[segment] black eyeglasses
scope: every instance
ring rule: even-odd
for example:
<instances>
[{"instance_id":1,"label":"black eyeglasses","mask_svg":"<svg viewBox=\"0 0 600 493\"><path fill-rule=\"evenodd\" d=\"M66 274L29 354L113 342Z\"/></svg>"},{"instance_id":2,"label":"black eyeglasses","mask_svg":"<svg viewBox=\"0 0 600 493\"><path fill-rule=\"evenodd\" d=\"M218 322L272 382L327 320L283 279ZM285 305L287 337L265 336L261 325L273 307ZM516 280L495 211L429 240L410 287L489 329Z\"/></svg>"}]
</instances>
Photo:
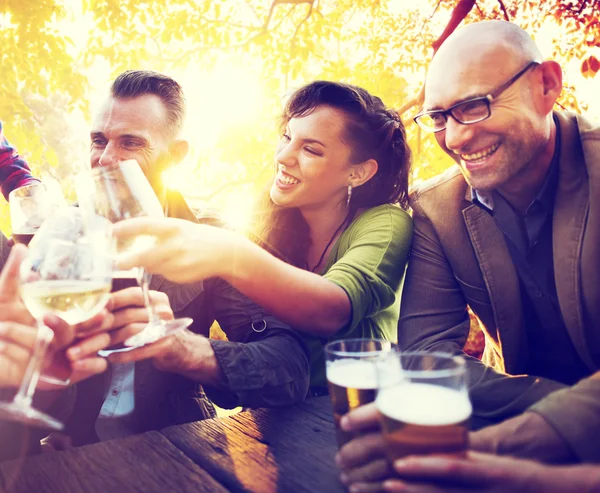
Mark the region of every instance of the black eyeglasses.
<instances>
[{"instance_id":1,"label":"black eyeglasses","mask_svg":"<svg viewBox=\"0 0 600 493\"><path fill-rule=\"evenodd\" d=\"M491 116L491 111L490 104L499 96L512 85L533 66L539 65L539 62L532 61L514 76L506 82L487 95L466 100L458 103L446 110L436 110L423 112L414 117L414 121L424 130L430 132L439 132L446 128L448 117L451 116L459 123L466 125L477 123L487 119Z\"/></svg>"}]
</instances>

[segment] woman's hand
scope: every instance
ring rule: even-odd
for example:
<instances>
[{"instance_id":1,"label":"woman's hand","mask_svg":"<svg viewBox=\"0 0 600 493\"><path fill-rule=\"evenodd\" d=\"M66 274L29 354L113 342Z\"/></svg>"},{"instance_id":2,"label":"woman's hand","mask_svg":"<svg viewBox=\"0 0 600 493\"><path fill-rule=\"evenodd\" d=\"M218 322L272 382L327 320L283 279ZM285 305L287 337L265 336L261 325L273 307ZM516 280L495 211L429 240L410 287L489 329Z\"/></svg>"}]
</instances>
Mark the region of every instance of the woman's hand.
<instances>
[{"instance_id":1,"label":"woman's hand","mask_svg":"<svg viewBox=\"0 0 600 493\"><path fill-rule=\"evenodd\" d=\"M192 282L211 277L222 277L231 266L235 249L247 240L243 237L232 232L221 228L193 223L182 219L141 217L118 222L114 226L114 235L118 238L125 238L146 235L154 236L157 240L156 244L146 250L122 255L117 262L119 269L127 270L134 267L142 267L149 272L159 274L174 282L181 283Z\"/></svg>"}]
</instances>

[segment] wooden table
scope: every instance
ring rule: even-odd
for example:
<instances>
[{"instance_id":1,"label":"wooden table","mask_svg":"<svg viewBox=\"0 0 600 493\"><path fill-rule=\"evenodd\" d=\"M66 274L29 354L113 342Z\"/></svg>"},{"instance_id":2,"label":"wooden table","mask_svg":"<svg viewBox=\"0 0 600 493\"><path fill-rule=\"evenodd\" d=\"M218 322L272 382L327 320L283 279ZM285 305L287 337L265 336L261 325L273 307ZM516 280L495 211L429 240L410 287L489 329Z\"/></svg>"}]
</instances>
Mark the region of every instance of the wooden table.
<instances>
[{"instance_id":1,"label":"wooden table","mask_svg":"<svg viewBox=\"0 0 600 493\"><path fill-rule=\"evenodd\" d=\"M188 492L288 492L333 493L346 491L338 481L334 457L337 450L329 396L309 400L293 408L251 411L220 419L208 420L175 426L130 437L4 463L0 465L0 493L55 493Z\"/></svg>"}]
</instances>

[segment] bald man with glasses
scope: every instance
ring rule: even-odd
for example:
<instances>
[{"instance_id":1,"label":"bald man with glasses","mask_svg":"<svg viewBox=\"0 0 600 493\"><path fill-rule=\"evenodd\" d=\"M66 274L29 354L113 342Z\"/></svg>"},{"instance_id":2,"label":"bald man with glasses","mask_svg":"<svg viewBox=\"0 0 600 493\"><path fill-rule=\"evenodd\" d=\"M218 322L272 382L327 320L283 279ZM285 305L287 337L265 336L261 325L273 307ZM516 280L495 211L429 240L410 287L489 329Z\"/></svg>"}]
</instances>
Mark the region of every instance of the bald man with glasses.
<instances>
[{"instance_id":1,"label":"bald man with glasses","mask_svg":"<svg viewBox=\"0 0 600 493\"><path fill-rule=\"evenodd\" d=\"M424 106L414 120L423 130L432 132L441 148L457 162L457 166L412 191L415 237L403 295L398 332L399 346L404 350L431 350L461 354L470 326L468 307L479 317L487 343L482 361L467 356L470 392L475 423L495 423L521 414L532 421L532 428L550 426L568 445L562 453L576 458L600 460L600 415L578 408L577 387L569 391L571 407L560 403L552 393L575 385L582 386L581 400L586 401L592 392L600 402L600 380L584 380L600 368L600 128L578 114L553 111L562 87L561 67L554 61L545 61L530 36L513 23L492 21L469 25L448 38L432 62L426 80ZM588 427L594 424L596 441L592 444Z\"/></svg>"},{"instance_id":2,"label":"bald man with glasses","mask_svg":"<svg viewBox=\"0 0 600 493\"><path fill-rule=\"evenodd\" d=\"M404 350L435 350L460 354L469 332L469 307L481 321L487 341L483 361L468 357L470 389L476 421L493 423L529 411L544 420L566 438L581 439L577 413L567 412L548 394L574 385L600 369L600 282L600 229L600 130L579 115L552 111L562 88L561 69L556 62L544 60L530 37L514 24L494 20L468 26L449 38L433 60L427 78L423 110L414 119L422 129L433 132L438 143L458 165L412 192L416 235L404 290L398 336ZM592 446L572 444L571 454L586 457Z\"/></svg>"},{"instance_id":3,"label":"bald man with glasses","mask_svg":"<svg viewBox=\"0 0 600 493\"><path fill-rule=\"evenodd\" d=\"M563 85L560 65L544 60L530 36L516 25L501 21L489 21L469 25L451 35L438 51L428 71L423 108L414 120L425 131L432 132L441 147L458 165L412 191L414 238L401 304L397 343L405 351L438 351L466 356L474 428L490 425L470 434L471 448L478 451L533 459L548 463L600 462L600 231L600 127L577 114L553 111ZM394 464L399 480L382 483L393 471L384 457L385 444L377 426L377 413L373 405L359 408L341 419L343 430L367 433L343 446L337 457L342 481L353 491L470 492L517 491L522 493L600 491L600 467L550 468L538 463L471 454L466 459L416 458ZM487 344L481 361L462 353L470 330L469 307L480 320Z\"/></svg>"}]
</instances>

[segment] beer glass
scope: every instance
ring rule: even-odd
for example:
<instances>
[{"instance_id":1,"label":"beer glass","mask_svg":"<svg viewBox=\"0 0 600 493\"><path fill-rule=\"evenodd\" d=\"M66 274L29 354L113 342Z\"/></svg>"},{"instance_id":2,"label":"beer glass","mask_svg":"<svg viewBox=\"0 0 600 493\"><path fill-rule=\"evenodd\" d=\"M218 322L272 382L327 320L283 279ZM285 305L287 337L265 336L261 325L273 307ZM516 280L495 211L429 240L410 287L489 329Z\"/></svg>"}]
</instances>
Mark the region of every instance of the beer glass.
<instances>
[{"instance_id":1,"label":"beer glass","mask_svg":"<svg viewBox=\"0 0 600 493\"><path fill-rule=\"evenodd\" d=\"M465 455L468 447L468 427L472 409L467 390L465 361L462 357L441 353L413 352L415 353L395 353L377 364L377 374L380 387L376 399L376 405L380 415L387 456L390 461L412 455L438 454L461 457Z\"/></svg>"},{"instance_id":2,"label":"beer glass","mask_svg":"<svg viewBox=\"0 0 600 493\"><path fill-rule=\"evenodd\" d=\"M344 432L339 425L341 417L357 407L374 401L378 384L376 369L376 363L383 355L393 350L396 346L389 341L380 339L362 339L358 338L334 341L325 345L326 372L330 394L332 401L337 440L339 447L355 437L354 433Z\"/></svg>"},{"instance_id":3,"label":"beer glass","mask_svg":"<svg viewBox=\"0 0 600 493\"><path fill-rule=\"evenodd\" d=\"M12 190L9 195L9 203L12 232L13 238L15 242L28 245L31 240L45 219L49 217L59 208L64 205L64 199L57 193L54 194L49 191L44 184L37 182Z\"/></svg>"}]
</instances>

